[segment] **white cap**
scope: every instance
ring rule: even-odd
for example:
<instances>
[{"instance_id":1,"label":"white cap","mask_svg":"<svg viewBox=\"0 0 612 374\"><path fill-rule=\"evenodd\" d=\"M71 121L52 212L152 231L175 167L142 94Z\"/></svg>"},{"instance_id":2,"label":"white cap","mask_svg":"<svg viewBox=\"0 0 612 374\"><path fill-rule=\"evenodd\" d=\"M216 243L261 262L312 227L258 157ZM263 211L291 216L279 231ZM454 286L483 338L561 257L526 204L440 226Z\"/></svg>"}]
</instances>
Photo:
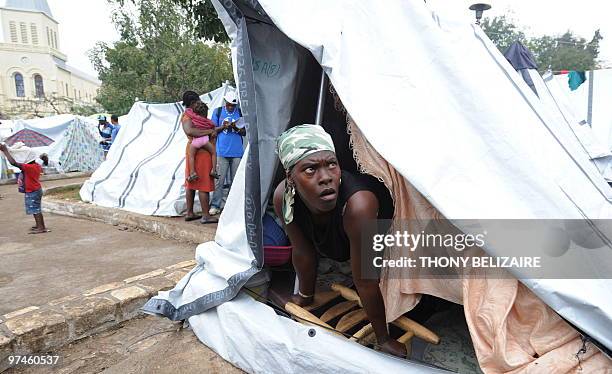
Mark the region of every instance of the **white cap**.
<instances>
[{"instance_id":1,"label":"white cap","mask_svg":"<svg viewBox=\"0 0 612 374\"><path fill-rule=\"evenodd\" d=\"M231 91L227 93L226 93L224 97L224 100L228 103L232 104L237 105L238 101L235 93Z\"/></svg>"}]
</instances>

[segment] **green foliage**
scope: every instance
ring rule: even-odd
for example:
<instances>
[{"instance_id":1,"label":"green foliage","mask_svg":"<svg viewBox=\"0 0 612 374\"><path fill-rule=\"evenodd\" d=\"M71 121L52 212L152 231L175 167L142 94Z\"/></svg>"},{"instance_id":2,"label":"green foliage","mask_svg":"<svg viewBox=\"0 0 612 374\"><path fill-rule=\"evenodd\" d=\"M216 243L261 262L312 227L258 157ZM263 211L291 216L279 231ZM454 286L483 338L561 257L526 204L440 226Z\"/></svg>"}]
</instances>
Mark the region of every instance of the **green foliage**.
<instances>
[{"instance_id":1,"label":"green foliage","mask_svg":"<svg viewBox=\"0 0 612 374\"><path fill-rule=\"evenodd\" d=\"M574 35L570 30L560 36L552 36L546 35L539 37L528 38L510 19L504 16L499 16L492 19L485 19L482 23L482 28L502 53L515 41L520 41L534 54L540 73L550 69L554 71L561 70L592 70L598 68L599 43L603 38L599 30L595 31L591 41Z\"/></svg>"},{"instance_id":2,"label":"green foliage","mask_svg":"<svg viewBox=\"0 0 612 374\"><path fill-rule=\"evenodd\" d=\"M198 36L205 39L223 43L230 41L221 22L218 17L216 12L210 0L174 0L174 2L182 7L186 11L190 18L190 21L194 23Z\"/></svg>"},{"instance_id":3,"label":"green foliage","mask_svg":"<svg viewBox=\"0 0 612 374\"><path fill-rule=\"evenodd\" d=\"M98 105L80 104L82 105L76 104L75 104L70 107L70 113L79 115L84 116L90 116L94 114L98 113L102 110L101 109Z\"/></svg>"},{"instance_id":4,"label":"green foliage","mask_svg":"<svg viewBox=\"0 0 612 374\"><path fill-rule=\"evenodd\" d=\"M484 18L481 24L482 29L498 48L503 53L510 45L516 41L520 41L525 44L526 37L524 33L508 18L505 16L499 16L491 19L487 18Z\"/></svg>"},{"instance_id":5,"label":"green foliage","mask_svg":"<svg viewBox=\"0 0 612 374\"><path fill-rule=\"evenodd\" d=\"M99 42L90 51L89 56L103 83L96 99L107 111L115 113L126 113L130 109L136 98L150 102L171 102L178 101L183 91L190 89L203 93L214 89L226 80L232 80L231 54L227 45L199 40L184 11L171 0L109 0L115 7L113 21L121 36L120 40L111 45Z\"/></svg>"}]
</instances>

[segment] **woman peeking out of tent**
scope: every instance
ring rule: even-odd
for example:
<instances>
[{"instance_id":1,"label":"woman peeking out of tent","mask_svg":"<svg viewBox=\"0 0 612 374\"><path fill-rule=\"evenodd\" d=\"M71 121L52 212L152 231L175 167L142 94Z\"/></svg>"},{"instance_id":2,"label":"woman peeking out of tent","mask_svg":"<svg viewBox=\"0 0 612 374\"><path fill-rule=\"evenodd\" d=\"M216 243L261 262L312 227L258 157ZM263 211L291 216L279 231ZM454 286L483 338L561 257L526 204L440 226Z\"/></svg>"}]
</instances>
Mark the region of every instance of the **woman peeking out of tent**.
<instances>
[{"instance_id":1,"label":"woman peeking out of tent","mask_svg":"<svg viewBox=\"0 0 612 374\"><path fill-rule=\"evenodd\" d=\"M361 227L366 220L389 219L393 217L393 205L389 194L380 191L373 179L367 176L353 174L342 170L338 162L331 136L319 125L300 125L286 131L277 139L277 149L282 164L286 172L286 178L276 189L274 195L274 205L277 215L283 218L284 226L293 246L292 259L298 277L299 291L292 302L302 306L310 304L314 301L317 261L319 254L341 262L350 259L354 281L368 317L383 351L399 356L406 356L405 346L390 338L386 323L385 310L378 279L363 279L361 269Z\"/></svg>"}]
</instances>

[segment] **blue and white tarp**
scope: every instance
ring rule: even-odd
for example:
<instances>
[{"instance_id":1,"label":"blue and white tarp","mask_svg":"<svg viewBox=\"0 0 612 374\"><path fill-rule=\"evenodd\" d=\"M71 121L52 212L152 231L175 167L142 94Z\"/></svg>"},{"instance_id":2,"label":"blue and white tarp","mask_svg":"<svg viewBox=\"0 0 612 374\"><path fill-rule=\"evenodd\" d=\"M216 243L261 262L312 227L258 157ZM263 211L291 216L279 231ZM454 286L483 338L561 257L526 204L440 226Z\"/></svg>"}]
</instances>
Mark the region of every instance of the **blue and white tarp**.
<instances>
[{"instance_id":1,"label":"blue and white tarp","mask_svg":"<svg viewBox=\"0 0 612 374\"><path fill-rule=\"evenodd\" d=\"M57 172L93 171L103 162L104 156L99 145L100 138L97 128L97 121L89 118L68 114L62 114L55 116L26 120L7 121L0 133L0 138L5 137L24 129L30 129L50 138L54 141L48 146L34 148L39 153L47 153L52 168ZM2 164L0 160L0 169Z\"/></svg>"}]
</instances>

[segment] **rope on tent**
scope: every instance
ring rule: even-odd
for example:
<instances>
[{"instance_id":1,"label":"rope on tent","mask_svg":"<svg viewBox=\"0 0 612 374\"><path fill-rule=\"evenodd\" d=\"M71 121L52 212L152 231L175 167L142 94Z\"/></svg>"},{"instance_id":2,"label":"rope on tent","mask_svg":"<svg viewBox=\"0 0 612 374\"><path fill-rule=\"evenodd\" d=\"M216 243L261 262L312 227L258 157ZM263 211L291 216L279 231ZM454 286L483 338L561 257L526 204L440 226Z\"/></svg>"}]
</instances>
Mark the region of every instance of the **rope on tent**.
<instances>
[{"instance_id":1,"label":"rope on tent","mask_svg":"<svg viewBox=\"0 0 612 374\"><path fill-rule=\"evenodd\" d=\"M575 355L576 358L578 362L579 371L582 371L581 361L582 362L581 356L583 356L587 351L587 347L586 345L589 340L589 338L584 335L581 335L580 337L582 341L582 345Z\"/></svg>"}]
</instances>

